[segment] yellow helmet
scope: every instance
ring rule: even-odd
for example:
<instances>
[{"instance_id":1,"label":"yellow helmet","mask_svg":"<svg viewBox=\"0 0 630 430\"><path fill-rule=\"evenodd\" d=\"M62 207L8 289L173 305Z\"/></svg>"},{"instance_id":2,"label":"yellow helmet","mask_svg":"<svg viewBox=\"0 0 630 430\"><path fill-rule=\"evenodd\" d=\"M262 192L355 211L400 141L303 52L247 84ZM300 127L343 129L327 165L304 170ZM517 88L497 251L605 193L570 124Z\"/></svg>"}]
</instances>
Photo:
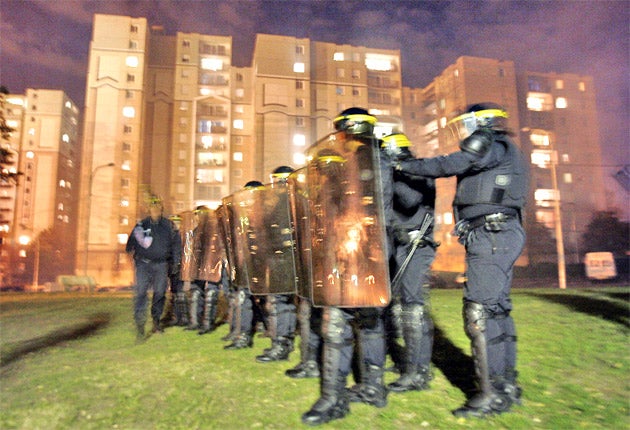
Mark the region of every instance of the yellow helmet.
<instances>
[{"instance_id":1,"label":"yellow helmet","mask_svg":"<svg viewBox=\"0 0 630 430\"><path fill-rule=\"evenodd\" d=\"M350 134L361 135L372 135L374 130L374 126L377 120L374 116L370 115L366 109L354 107L342 111L333 121L334 128L338 131L344 131Z\"/></svg>"}]
</instances>

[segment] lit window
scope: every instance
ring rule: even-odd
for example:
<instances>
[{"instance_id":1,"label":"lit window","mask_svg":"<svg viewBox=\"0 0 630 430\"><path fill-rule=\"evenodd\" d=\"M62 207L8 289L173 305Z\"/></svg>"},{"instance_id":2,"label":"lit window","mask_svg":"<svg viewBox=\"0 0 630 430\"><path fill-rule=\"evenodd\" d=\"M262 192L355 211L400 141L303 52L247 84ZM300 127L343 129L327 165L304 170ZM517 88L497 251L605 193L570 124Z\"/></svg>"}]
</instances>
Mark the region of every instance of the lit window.
<instances>
[{"instance_id":1,"label":"lit window","mask_svg":"<svg viewBox=\"0 0 630 430\"><path fill-rule=\"evenodd\" d=\"M207 88L202 88L199 90L199 94L203 96L206 96L211 94L211 90Z\"/></svg>"},{"instance_id":2,"label":"lit window","mask_svg":"<svg viewBox=\"0 0 630 430\"><path fill-rule=\"evenodd\" d=\"M125 160L121 165L121 169L125 171L130 171L131 169L130 164L131 164L130 160Z\"/></svg>"},{"instance_id":3,"label":"lit window","mask_svg":"<svg viewBox=\"0 0 630 430\"><path fill-rule=\"evenodd\" d=\"M63 179L59 181L59 186L63 188L65 188L65 179L64 181Z\"/></svg>"},{"instance_id":4,"label":"lit window","mask_svg":"<svg viewBox=\"0 0 630 430\"><path fill-rule=\"evenodd\" d=\"M233 122L233 128L236 129L242 130L244 127L244 121L241 119L235 119Z\"/></svg>"},{"instance_id":5,"label":"lit window","mask_svg":"<svg viewBox=\"0 0 630 430\"><path fill-rule=\"evenodd\" d=\"M446 126L447 122L447 121L446 117L441 117L440 120L440 127L443 128Z\"/></svg>"},{"instance_id":6,"label":"lit window","mask_svg":"<svg viewBox=\"0 0 630 430\"><path fill-rule=\"evenodd\" d=\"M450 212L445 212L443 215L443 224L448 225L453 224L453 214Z\"/></svg>"},{"instance_id":7,"label":"lit window","mask_svg":"<svg viewBox=\"0 0 630 430\"><path fill-rule=\"evenodd\" d=\"M344 61L344 53L342 52L335 52L333 55L333 61Z\"/></svg>"},{"instance_id":8,"label":"lit window","mask_svg":"<svg viewBox=\"0 0 630 430\"><path fill-rule=\"evenodd\" d=\"M560 90L564 89L564 81L562 79L558 79L556 80L555 81L555 88Z\"/></svg>"},{"instance_id":9,"label":"lit window","mask_svg":"<svg viewBox=\"0 0 630 430\"><path fill-rule=\"evenodd\" d=\"M550 165L551 159L551 151L545 150L534 150L531 154L531 163L541 168L545 168Z\"/></svg>"},{"instance_id":10,"label":"lit window","mask_svg":"<svg viewBox=\"0 0 630 430\"><path fill-rule=\"evenodd\" d=\"M305 64L300 62L296 62L298 63L294 63L293 68L293 72L298 73L304 73L305 71Z\"/></svg>"},{"instance_id":11,"label":"lit window","mask_svg":"<svg viewBox=\"0 0 630 430\"><path fill-rule=\"evenodd\" d=\"M537 205L542 206L547 206L549 205L544 203L553 201L558 200L559 194L559 190L549 189L536 189L534 195Z\"/></svg>"},{"instance_id":12,"label":"lit window","mask_svg":"<svg viewBox=\"0 0 630 430\"><path fill-rule=\"evenodd\" d=\"M34 157L34 153L31 151L27 151L26 154L26 158L29 159L33 159Z\"/></svg>"},{"instance_id":13,"label":"lit window","mask_svg":"<svg viewBox=\"0 0 630 430\"><path fill-rule=\"evenodd\" d=\"M572 178L572 174L570 173L564 173L563 175L563 179L564 183L571 183L573 182Z\"/></svg>"},{"instance_id":14,"label":"lit window","mask_svg":"<svg viewBox=\"0 0 630 430\"><path fill-rule=\"evenodd\" d=\"M570 162L570 158L569 154L565 154L567 153L563 154L562 155L562 162L564 163L568 163Z\"/></svg>"},{"instance_id":15,"label":"lit window","mask_svg":"<svg viewBox=\"0 0 630 430\"><path fill-rule=\"evenodd\" d=\"M62 137L62 141L68 143L70 140L69 135L67 134L63 134Z\"/></svg>"},{"instance_id":16,"label":"lit window","mask_svg":"<svg viewBox=\"0 0 630 430\"><path fill-rule=\"evenodd\" d=\"M293 144L296 146L305 146L306 144L306 139L305 135L301 134L295 134L293 137Z\"/></svg>"},{"instance_id":17,"label":"lit window","mask_svg":"<svg viewBox=\"0 0 630 430\"><path fill-rule=\"evenodd\" d=\"M70 101L66 101L65 106L66 108L70 108L71 110L72 106L72 103Z\"/></svg>"},{"instance_id":18,"label":"lit window","mask_svg":"<svg viewBox=\"0 0 630 430\"><path fill-rule=\"evenodd\" d=\"M453 74L455 77L459 77L459 70L457 69L455 69L453 73Z\"/></svg>"},{"instance_id":19,"label":"lit window","mask_svg":"<svg viewBox=\"0 0 630 430\"><path fill-rule=\"evenodd\" d=\"M118 235L117 233L117 238L118 244L123 245L127 243L128 238L128 234L124 233L119 233Z\"/></svg>"},{"instance_id":20,"label":"lit window","mask_svg":"<svg viewBox=\"0 0 630 430\"><path fill-rule=\"evenodd\" d=\"M129 118L134 118L135 116L135 108L128 106L127 106L123 108L122 112L124 117Z\"/></svg>"},{"instance_id":21,"label":"lit window","mask_svg":"<svg viewBox=\"0 0 630 430\"><path fill-rule=\"evenodd\" d=\"M550 144L549 134L542 134L532 133L530 136L530 140L533 145L536 146L549 146Z\"/></svg>"},{"instance_id":22,"label":"lit window","mask_svg":"<svg viewBox=\"0 0 630 430\"><path fill-rule=\"evenodd\" d=\"M584 92L586 90L585 83L582 81L578 83L578 87L579 91Z\"/></svg>"},{"instance_id":23,"label":"lit window","mask_svg":"<svg viewBox=\"0 0 630 430\"><path fill-rule=\"evenodd\" d=\"M137 67L139 64L139 60L137 56L127 56L126 59L126 65L129 67Z\"/></svg>"},{"instance_id":24,"label":"lit window","mask_svg":"<svg viewBox=\"0 0 630 430\"><path fill-rule=\"evenodd\" d=\"M566 98L562 97L557 97L556 100L555 104L556 108L561 109L567 108L567 102Z\"/></svg>"},{"instance_id":25,"label":"lit window","mask_svg":"<svg viewBox=\"0 0 630 430\"><path fill-rule=\"evenodd\" d=\"M553 109L553 99L551 95L547 93L533 92L529 92L526 99L527 105L528 110L535 111L549 111Z\"/></svg>"},{"instance_id":26,"label":"lit window","mask_svg":"<svg viewBox=\"0 0 630 430\"><path fill-rule=\"evenodd\" d=\"M383 71L389 71L393 69L393 67L390 59L381 56L375 55L366 54L365 65L368 70Z\"/></svg>"},{"instance_id":27,"label":"lit window","mask_svg":"<svg viewBox=\"0 0 630 430\"><path fill-rule=\"evenodd\" d=\"M244 89L240 88L235 90L235 97L238 98L243 98L244 96Z\"/></svg>"},{"instance_id":28,"label":"lit window","mask_svg":"<svg viewBox=\"0 0 630 430\"><path fill-rule=\"evenodd\" d=\"M242 162L243 160L243 153L241 152L234 152L233 155L233 160L238 162Z\"/></svg>"},{"instance_id":29,"label":"lit window","mask_svg":"<svg viewBox=\"0 0 630 430\"><path fill-rule=\"evenodd\" d=\"M28 130L28 134L34 136L35 134L35 128L31 128Z\"/></svg>"},{"instance_id":30,"label":"lit window","mask_svg":"<svg viewBox=\"0 0 630 430\"><path fill-rule=\"evenodd\" d=\"M306 160L305 155L302 153L294 153L293 156L293 164L296 165L304 165Z\"/></svg>"},{"instance_id":31,"label":"lit window","mask_svg":"<svg viewBox=\"0 0 630 430\"><path fill-rule=\"evenodd\" d=\"M244 113L244 106L242 105L235 105L234 108L234 112L239 113Z\"/></svg>"},{"instance_id":32,"label":"lit window","mask_svg":"<svg viewBox=\"0 0 630 430\"><path fill-rule=\"evenodd\" d=\"M202 58L201 61L201 68L207 70L209 70L218 71L223 69L223 61L219 59L206 58Z\"/></svg>"},{"instance_id":33,"label":"lit window","mask_svg":"<svg viewBox=\"0 0 630 430\"><path fill-rule=\"evenodd\" d=\"M122 198L120 201L120 206L123 207L129 207L129 199L127 198Z\"/></svg>"}]
</instances>

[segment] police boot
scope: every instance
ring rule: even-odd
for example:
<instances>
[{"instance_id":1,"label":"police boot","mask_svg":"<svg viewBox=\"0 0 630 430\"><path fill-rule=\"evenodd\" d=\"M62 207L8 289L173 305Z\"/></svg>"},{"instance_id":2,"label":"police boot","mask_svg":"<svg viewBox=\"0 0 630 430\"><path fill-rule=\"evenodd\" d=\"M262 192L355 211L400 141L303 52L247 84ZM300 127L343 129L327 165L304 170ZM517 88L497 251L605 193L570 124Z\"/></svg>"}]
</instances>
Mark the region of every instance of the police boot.
<instances>
[{"instance_id":1,"label":"police boot","mask_svg":"<svg viewBox=\"0 0 630 430\"><path fill-rule=\"evenodd\" d=\"M410 305L404 305L401 316L402 329L402 333L405 343L405 364L404 371L400 378L388 385L389 390L393 392L403 392L415 390L424 390L429 388L430 374L428 364L424 366L420 364L421 360L421 346L425 336L429 334L426 328L428 322L424 305L412 304Z\"/></svg>"},{"instance_id":2,"label":"police boot","mask_svg":"<svg viewBox=\"0 0 630 430\"><path fill-rule=\"evenodd\" d=\"M290 340L284 337L280 337L273 340L272 343L272 347L261 355L257 356L256 359L257 362L264 363L275 361L288 360L289 355L290 351Z\"/></svg>"},{"instance_id":3,"label":"police boot","mask_svg":"<svg viewBox=\"0 0 630 430\"><path fill-rule=\"evenodd\" d=\"M383 375L384 372L382 367L369 364L365 366L364 375L360 384L356 384L351 388L347 390L348 394L348 398L350 402L359 402L368 404L380 408L387 406L387 389L384 384Z\"/></svg>"},{"instance_id":4,"label":"police boot","mask_svg":"<svg viewBox=\"0 0 630 430\"><path fill-rule=\"evenodd\" d=\"M233 341L229 344L223 347L226 350L230 350L247 348L251 348L253 345L253 339L251 335L242 333L237 335Z\"/></svg>"},{"instance_id":5,"label":"police boot","mask_svg":"<svg viewBox=\"0 0 630 430\"><path fill-rule=\"evenodd\" d=\"M218 292L214 290L208 290L206 293L205 304L202 323L200 327L198 334L201 335L214 331L215 329L214 321L216 316L218 296Z\"/></svg>"},{"instance_id":6,"label":"police boot","mask_svg":"<svg viewBox=\"0 0 630 430\"><path fill-rule=\"evenodd\" d=\"M177 326L188 326L188 310L185 292L181 291L175 294L175 300L174 304L176 321Z\"/></svg>"},{"instance_id":7,"label":"police boot","mask_svg":"<svg viewBox=\"0 0 630 430\"><path fill-rule=\"evenodd\" d=\"M303 354L302 361L298 365L291 369L285 370L285 375L295 379L310 378L315 378L320 376L320 372L318 363L317 358L317 350L307 345L307 351Z\"/></svg>"},{"instance_id":8,"label":"police boot","mask_svg":"<svg viewBox=\"0 0 630 430\"><path fill-rule=\"evenodd\" d=\"M192 291L189 306L189 325L184 329L189 330L199 330L198 312L198 308L200 299L200 295L201 295L199 290L196 289Z\"/></svg>"},{"instance_id":9,"label":"police boot","mask_svg":"<svg viewBox=\"0 0 630 430\"><path fill-rule=\"evenodd\" d=\"M136 323L136 343L140 343L144 342L146 338L145 335L145 324L143 323Z\"/></svg>"},{"instance_id":10,"label":"police boot","mask_svg":"<svg viewBox=\"0 0 630 430\"><path fill-rule=\"evenodd\" d=\"M154 333L163 333L164 331L159 320L160 319L155 319L154 321L153 319L153 324L151 332Z\"/></svg>"},{"instance_id":11,"label":"police boot","mask_svg":"<svg viewBox=\"0 0 630 430\"><path fill-rule=\"evenodd\" d=\"M175 325L174 304L174 299L175 295L172 293L168 293L165 301L165 305L161 321L162 326L169 327Z\"/></svg>"},{"instance_id":12,"label":"police boot","mask_svg":"<svg viewBox=\"0 0 630 430\"><path fill-rule=\"evenodd\" d=\"M464 405L452 412L457 417L477 417L481 418L490 415L503 413L508 411L512 403L510 399L505 393L499 392L494 388L491 382L489 372L489 363L487 349L487 344L485 332L486 328L486 317L483 305L473 302L466 302L464 306L464 314L465 330L467 335L471 340L471 346L480 392L467 401Z\"/></svg>"},{"instance_id":13,"label":"police boot","mask_svg":"<svg viewBox=\"0 0 630 430\"><path fill-rule=\"evenodd\" d=\"M521 399L522 391L521 387L517 383L516 379L517 379L518 372L514 369L511 368L506 370L504 376L496 376L491 378L493 387L500 393L503 393L509 397L510 401L514 404L521 405L522 403Z\"/></svg>"},{"instance_id":14,"label":"police boot","mask_svg":"<svg viewBox=\"0 0 630 430\"><path fill-rule=\"evenodd\" d=\"M335 419L339 419L345 417L349 412L349 403L346 394L346 377L340 375L339 371L341 356L341 352L336 346L330 345L324 345L324 362L322 371L321 388L321 393L320 397L308 412L304 413L301 418L303 423L312 426L323 424Z\"/></svg>"}]
</instances>

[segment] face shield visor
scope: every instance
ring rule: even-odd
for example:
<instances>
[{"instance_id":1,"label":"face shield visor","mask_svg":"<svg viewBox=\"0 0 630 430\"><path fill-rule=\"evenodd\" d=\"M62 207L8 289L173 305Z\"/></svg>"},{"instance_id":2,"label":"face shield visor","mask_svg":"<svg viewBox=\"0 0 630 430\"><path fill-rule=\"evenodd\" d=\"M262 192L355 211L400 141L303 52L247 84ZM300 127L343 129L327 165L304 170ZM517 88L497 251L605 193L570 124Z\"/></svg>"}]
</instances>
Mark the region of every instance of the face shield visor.
<instances>
[{"instance_id":1,"label":"face shield visor","mask_svg":"<svg viewBox=\"0 0 630 430\"><path fill-rule=\"evenodd\" d=\"M456 141L460 141L470 136L475 131L480 128L493 128L495 124L500 122L503 123L508 117L507 112L500 109L487 109L479 111L468 112L458 116L447 123L447 129L451 132L452 136Z\"/></svg>"}]
</instances>

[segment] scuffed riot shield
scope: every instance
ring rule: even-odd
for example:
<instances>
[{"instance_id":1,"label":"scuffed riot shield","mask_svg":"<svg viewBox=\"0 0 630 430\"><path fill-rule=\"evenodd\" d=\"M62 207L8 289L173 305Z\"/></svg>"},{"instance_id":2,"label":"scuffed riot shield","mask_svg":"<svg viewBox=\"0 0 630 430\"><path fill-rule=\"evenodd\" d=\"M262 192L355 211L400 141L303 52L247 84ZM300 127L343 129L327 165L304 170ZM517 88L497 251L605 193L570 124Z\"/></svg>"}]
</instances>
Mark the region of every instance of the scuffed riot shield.
<instances>
[{"instance_id":1,"label":"scuffed riot shield","mask_svg":"<svg viewBox=\"0 0 630 430\"><path fill-rule=\"evenodd\" d=\"M219 219L224 229L225 235L224 239L226 244L227 252L231 273L232 286L239 289L249 289L249 285L246 262L247 247L245 243L245 233L246 225L242 219L238 216L235 206L238 207L238 202L235 203L232 194L222 199L223 203L219 209Z\"/></svg>"},{"instance_id":2,"label":"scuffed riot shield","mask_svg":"<svg viewBox=\"0 0 630 430\"><path fill-rule=\"evenodd\" d=\"M308 190L306 180L306 168L302 168L295 171L288 177L289 195L291 209L291 213L296 253L295 252L296 271L298 276L297 283L297 294L301 297L312 300L312 275L311 252L311 230L309 212Z\"/></svg>"},{"instance_id":3,"label":"scuffed riot shield","mask_svg":"<svg viewBox=\"0 0 630 430\"><path fill-rule=\"evenodd\" d=\"M312 297L314 306L359 307L384 307L390 302L390 286L379 162L378 148L371 139L347 135L343 132L337 132L325 137L308 148L306 152L308 162L306 179L310 208L312 271L313 282Z\"/></svg>"},{"instance_id":4,"label":"scuffed riot shield","mask_svg":"<svg viewBox=\"0 0 630 430\"><path fill-rule=\"evenodd\" d=\"M195 225L194 216L192 211L187 211L180 214L181 220L180 229L180 233L182 237L182 253L180 271L182 281L193 281L195 274L192 273L193 269L193 233Z\"/></svg>"},{"instance_id":5,"label":"scuffed riot shield","mask_svg":"<svg viewBox=\"0 0 630 430\"><path fill-rule=\"evenodd\" d=\"M197 279L203 280L215 283L219 283L221 279L223 262L226 256L225 249L220 234L218 219L215 211L210 211L206 220L203 226L201 250Z\"/></svg>"},{"instance_id":6,"label":"scuffed riot shield","mask_svg":"<svg viewBox=\"0 0 630 430\"><path fill-rule=\"evenodd\" d=\"M293 242L287 188L286 184L268 184L263 187L238 191L232 195L232 207L244 226L245 242L240 244L246 246L246 258L250 292L256 295L279 294L292 294L296 292L296 271L294 259L294 246Z\"/></svg>"}]
</instances>

